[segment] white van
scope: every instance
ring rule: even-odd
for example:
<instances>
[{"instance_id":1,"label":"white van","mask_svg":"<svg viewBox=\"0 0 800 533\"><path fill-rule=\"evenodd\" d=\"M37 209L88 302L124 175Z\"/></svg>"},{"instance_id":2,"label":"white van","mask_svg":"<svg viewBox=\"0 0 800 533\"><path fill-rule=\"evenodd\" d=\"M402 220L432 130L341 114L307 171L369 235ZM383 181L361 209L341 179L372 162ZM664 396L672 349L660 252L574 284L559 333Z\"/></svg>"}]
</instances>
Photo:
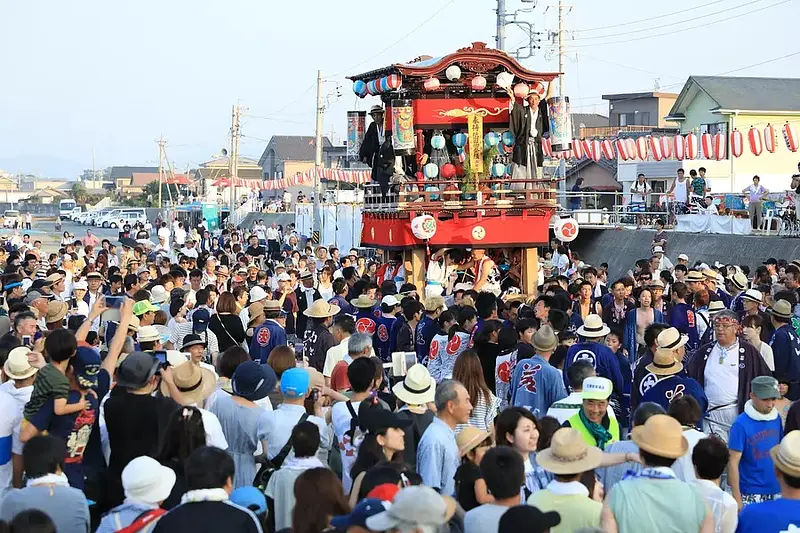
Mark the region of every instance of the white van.
<instances>
[{"instance_id":1,"label":"white van","mask_svg":"<svg viewBox=\"0 0 800 533\"><path fill-rule=\"evenodd\" d=\"M138 221L144 222L146 219L146 210L143 208L116 208L98 219L95 225L105 228L114 228L121 227L126 221L131 225Z\"/></svg>"}]
</instances>

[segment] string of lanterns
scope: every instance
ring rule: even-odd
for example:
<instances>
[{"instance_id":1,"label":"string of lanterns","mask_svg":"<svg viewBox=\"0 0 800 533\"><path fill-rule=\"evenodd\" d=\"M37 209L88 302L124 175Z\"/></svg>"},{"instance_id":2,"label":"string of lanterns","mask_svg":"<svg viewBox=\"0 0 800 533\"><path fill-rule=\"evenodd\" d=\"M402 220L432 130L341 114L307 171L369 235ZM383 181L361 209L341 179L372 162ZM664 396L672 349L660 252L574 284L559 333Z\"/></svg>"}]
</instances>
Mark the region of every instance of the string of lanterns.
<instances>
[{"instance_id":1,"label":"string of lanterns","mask_svg":"<svg viewBox=\"0 0 800 533\"><path fill-rule=\"evenodd\" d=\"M751 127L746 136L736 128L728 135L721 133L710 133L667 136L642 136L635 138L573 139L571 151L553 151L550 140L546 138L541 139L544 156L554 159L579 159L588 158L597 162L604 158L610 160L619 158L623 161L644 160L652 159L658 161L667 159L686 160L698 159L702 153L703 159L720 161L726 158L728 146L733 157L742 157L746 144L753 155L760 156L765 150L773 154L777 148L777 134L775 126L767 124L763 131L755 126ZM800 137L794 124L787 122L782 126L781 131L787 149L792 152L797 152L800 147Z\"/></svg>"}]
</instances>

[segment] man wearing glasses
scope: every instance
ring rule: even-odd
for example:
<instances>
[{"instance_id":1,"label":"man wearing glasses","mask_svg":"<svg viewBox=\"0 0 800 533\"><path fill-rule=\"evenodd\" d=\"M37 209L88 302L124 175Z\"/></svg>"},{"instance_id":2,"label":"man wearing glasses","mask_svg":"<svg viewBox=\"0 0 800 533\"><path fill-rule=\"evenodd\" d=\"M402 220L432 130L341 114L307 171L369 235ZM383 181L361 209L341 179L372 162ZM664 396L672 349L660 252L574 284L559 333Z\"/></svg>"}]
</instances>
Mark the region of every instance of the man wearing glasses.
<instances>
[{"instance_id":1,"label":"man wearing glasses","mask_svg":"<svg viewBox=\"0 0 800 533\"><path fill-rule=\"evenodd\" d=\"M771 375L768 367L756 348L738 336L740 328L738 314L729 310L722 310L713 318L713 325L716 341L699 347L687 364L687 374L693 378L704 388L708 401L708 408L703 431L709 434L715 434L727 443L730 429L739 414L743 412L746 401L749 400L751 383L756 376Z\"/></svg>"}]
</instances>

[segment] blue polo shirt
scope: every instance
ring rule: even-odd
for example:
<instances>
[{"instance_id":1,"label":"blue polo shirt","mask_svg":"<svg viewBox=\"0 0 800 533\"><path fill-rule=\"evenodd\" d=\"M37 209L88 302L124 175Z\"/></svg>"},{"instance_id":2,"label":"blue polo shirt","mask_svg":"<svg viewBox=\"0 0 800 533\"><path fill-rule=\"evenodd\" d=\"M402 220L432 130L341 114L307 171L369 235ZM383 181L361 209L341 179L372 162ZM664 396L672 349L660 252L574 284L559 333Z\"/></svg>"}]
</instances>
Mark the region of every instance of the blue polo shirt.
<instances>
[{"instance_id":1,"label":"blue polo shirt","mask_svg":"<svg viewBox=\"0 0 800 533\"><path fill-rule=\"evenodd\" d=\"M779 445L783 435L781 418L777 416L774 420L764 421L756 421L743 412L738 416L731 429L728 443L730 450L741 452L742 456L739 464L740 484L740 492L744 495L772 495L780 493L780 489L774 469L770 451L774 446Z\"/></svg>"}]
</instances>

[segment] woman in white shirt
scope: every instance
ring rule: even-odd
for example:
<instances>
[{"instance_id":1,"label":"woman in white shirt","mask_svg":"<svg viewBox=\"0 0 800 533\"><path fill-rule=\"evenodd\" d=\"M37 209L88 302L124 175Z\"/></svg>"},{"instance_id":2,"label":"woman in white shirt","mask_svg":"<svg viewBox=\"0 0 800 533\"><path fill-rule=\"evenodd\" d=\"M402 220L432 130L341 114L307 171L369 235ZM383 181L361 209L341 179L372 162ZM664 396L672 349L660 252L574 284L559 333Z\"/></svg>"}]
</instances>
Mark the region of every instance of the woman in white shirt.
<instances>
[{"instance_id":1,"label":"woman in white shirt","mask_svg":"<svg viewBox=\"0 0 800 533\"><path fill-rule=\"evenodd\" d=\"M775 367L774 362L774 357L772 349L770 345L760 340L761 333L763 325L763 320L760 315L747 315L743 320L743 334L746 340L758 350L770 370L774 372Z\"/></svg>"}]
</instances>

